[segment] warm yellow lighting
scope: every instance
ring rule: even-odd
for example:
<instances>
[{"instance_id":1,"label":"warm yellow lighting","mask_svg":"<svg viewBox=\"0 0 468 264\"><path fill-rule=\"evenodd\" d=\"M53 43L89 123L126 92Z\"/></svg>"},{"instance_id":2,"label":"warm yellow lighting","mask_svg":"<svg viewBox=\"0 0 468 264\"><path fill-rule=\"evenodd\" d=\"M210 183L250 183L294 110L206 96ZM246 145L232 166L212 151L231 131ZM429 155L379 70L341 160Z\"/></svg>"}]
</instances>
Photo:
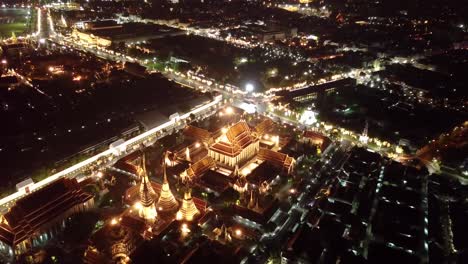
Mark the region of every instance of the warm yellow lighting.
<instances>
[{"instance_id":1,"label":"warm yellow lighting","mask_svg":"<svg viewBox=\"0 0 468 264\"><path fill-rule=\"evenodd\" d=\"M117 219L113 218L110 223L112 225L116 225L118 223Z\"/></svg>"},{"instance_id":2,"label":"warm yellow lighting","mask_svg":"<svg viewBox=\"0 0 468 264\"><path fill-rule=\"evenodd\" d=\"M292 194L296 193L296 190L295 189L291 189L288 191Z\"/></svg>"},{"instance_id":3,"label":"warm yellow lighting","mask_svg":"<svg viewBox=\"0 0 468 264\"><path fill-rule=\"evenodd\" d=\"M225 111L226 113L226 114L230 115L234 113L234 111L232 107L227 107Z\"/></svg>"},{"instance_id":4,"label":"warm yellow lighting","mask_svg":"<svg viewBox=\"0 0 468 264\"><path fill-rule=\"evenodd\" d=\"M235 232L236 236L241 236L242 234L242 230L238 229L236 229Z\"/></svg>"},{"instance_id":5,"label":"warm yellow lighting","mask_svg":"<svg viewBox=\"0 0 468 264\"><path fill-rule=\"evenodd\" d=\"M228 129L225 127L224 126L221 130L222 133L225 134L227 133Z\"/></svg>"},{"instance_id":6,"label":"warm yellow lighting","mask_svg":"<svg viewBox=\"0 0 468 264\"><path fill-rule=\"evenodd\" d=\"M196 144L195 142L195 147L198 148L202 145L198 142Z\"/></svg>"},{"instance_id":7,"label":"warm yellow lighting","mask_svg":"<svg viewBox=\"0 0 468 264\"><path fill-rule=\"evenodd\" d=\"M181 225L181 232L186 235L187 234L191 232L192 231L188 228L187 223L186 225L185 223Z\"/></svg>"},{"instance_id":8,"label":"warm yellow lighting","mask_svg":"<svg viewBox=\"0 0 468 264\"><path fill-rule=\"evenodd\" d=\"M142 209L142 204L140 202L136 202L134 205L134 208L138 210Z\"/></svg>"},{"instance_id":9,"label":"warm yellow lighting","mask_svg":"<svg viewBox=\"0 0 468 264\"><path fill-rule=\"evenodd\" d=\"M176 215L176 220L182 220L182 214L179 210Z\"/></svg>"},{"instance_id":10,"label":"warm yellow lighting","mask_svg":"<svg viewBox=\"0 0 468 264\"><path fill-rule=\"evenodd\" d=\"M397 146L395 150L397 154L402 154L403 152L403 148L399 146Z\"/></svg>"}]
</instances>

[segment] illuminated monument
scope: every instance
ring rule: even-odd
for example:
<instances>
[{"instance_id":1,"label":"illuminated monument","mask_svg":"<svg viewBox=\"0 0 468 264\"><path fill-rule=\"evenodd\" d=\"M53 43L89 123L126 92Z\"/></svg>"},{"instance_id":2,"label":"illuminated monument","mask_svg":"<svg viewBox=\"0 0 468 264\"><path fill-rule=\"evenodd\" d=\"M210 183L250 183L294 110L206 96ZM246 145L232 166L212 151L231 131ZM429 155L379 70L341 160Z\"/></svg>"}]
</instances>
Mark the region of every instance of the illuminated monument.
<instances>
[{"instance_id":1,"label":"illuminated monument","mask_svg":"<svg viewBox=\"0 0 468 264\"><path fill-rule=\"evenodd\" d=\"M139 193L140 199L140 204L137 205L138 209L139 216L149 222L154 222L156 218L157 213L154 201L155 193L154 189L152 187L147 175L146 170L145 158L145 154L143 154L142 163L139 169L139 173L141 180Z\"/></svg>"},{"instance_id":2,"label":"illuminated monument","mask_svg":"<svg viewBox=\"0 0 468 264\"><path fill-rule=\"evenodd\" d=\"M184 195L184 198L182 202L182 206L181 207L177 213L176 218L178 220L191 221L200 213L195 204L192 198L190 190L187 190Z\"/></svg>"},{"instance_id":3,"label":"illuminated monument","mask_svg":"<svg viewBox=\"0 0 468 264\"><path fill-rule=\"evenodd\" d=\"M252 132L245 121L240 121L228 128L222 128L222 135L215 140L215 143L210 146L208 154L210 156L216 161L230 168L232 168L254 157L258 152L260 147L259 146L260 141L256 133Z\"/></svg>"},{"instance_id":4,"label":"illuminated monument","mask_svg":"<svg viewBox=\"0 0 468 264\"><path fill-rule=\"evenodd\" d=\"M178 208L179 205L176 199L172 193L170 189L169 183L167 179L166 170L166 164L167 154L166 152L165 157L165 158L163 162L163 177L164 177L160 195L156 205L157 210L161 212L175 212Z\"/></svg>"}]
</instances>

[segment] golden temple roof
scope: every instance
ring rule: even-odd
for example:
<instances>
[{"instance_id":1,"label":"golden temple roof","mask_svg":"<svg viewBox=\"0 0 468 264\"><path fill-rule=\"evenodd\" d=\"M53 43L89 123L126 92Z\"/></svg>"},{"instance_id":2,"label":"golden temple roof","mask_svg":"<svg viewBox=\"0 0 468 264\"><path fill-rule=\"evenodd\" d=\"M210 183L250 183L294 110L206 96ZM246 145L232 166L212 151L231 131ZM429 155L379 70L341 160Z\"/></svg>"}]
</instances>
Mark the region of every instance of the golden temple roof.
<instances>
[{"instance_id":1,"label":"golden temple roof","mask_svg":"<svg viewBox=\"0 0 468 264\"><path fill-rule=\"evenodd\" d=\"M251 131L248 125L245 121L240 121L230 127L229 127L225 134L217 142L210 146L210 149L228 156L234 156L238 155L241 151L253 142L258 139Z\"/></svg>"},{"instance_id":2,"label":"golden temple roof","mask_svg":"<svg viewBox=\"0 0 468 264\"><path fill-rule=\"evenodd\" d=\"M187 170L187 175L190 177L197 177L201 175L208 170L216 166L216 164L212 157L208 156L205 156L205 157L196 162L190 166Z\"/></svg>"}]
</instances>

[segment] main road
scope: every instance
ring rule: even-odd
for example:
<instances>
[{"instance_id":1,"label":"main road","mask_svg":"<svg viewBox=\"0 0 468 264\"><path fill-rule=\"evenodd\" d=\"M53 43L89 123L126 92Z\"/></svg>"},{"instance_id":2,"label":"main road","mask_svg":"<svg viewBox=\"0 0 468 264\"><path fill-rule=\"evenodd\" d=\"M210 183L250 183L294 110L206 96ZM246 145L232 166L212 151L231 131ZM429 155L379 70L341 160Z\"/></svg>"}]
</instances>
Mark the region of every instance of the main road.
<instances>
[{"instance_id":1,"label":"main road","mask_svg":"<svg viewBox=\"0 0 468 264\"><path fill-rule=\"evenodd\" d=\"M34 184L30 189L31 192L38 190L58 179L64 177L71 177L84 176L80 181L90 176L90 171L110 166L123 156L128 154L136 150L143 144L148 145L167 135L168 131L177 130L185 126L185 121L192 114L198 117L205 117L210 115L225 104L221 95L215 97L213 101L198 107L169 121L139 135L119 145L115 148L111 148L88 159L72 166L41 181ZM103 49L95 47L90 47L84 44L77 43L55 31L49 11L45 7L38 9L38 29L36 36L41 44L47 40L79 50L92 53L99 57L116 61L130 61L139 63L144 65L144 62L136 59L130 58L122 54L107 51ZM210 85L173 72L165 72L166 77L186 86L196 89L211 90L218 91L228 98L235 104L241 104L245 94L235 93L221 89L222 85L215 83ZM0 212L4 212L10 208L18 199L28 194L23 189L0 200ZM266 113L265 103L263 98L253 99L257 104L257 110L262 113Z\"/></svg>"}]
</instances>

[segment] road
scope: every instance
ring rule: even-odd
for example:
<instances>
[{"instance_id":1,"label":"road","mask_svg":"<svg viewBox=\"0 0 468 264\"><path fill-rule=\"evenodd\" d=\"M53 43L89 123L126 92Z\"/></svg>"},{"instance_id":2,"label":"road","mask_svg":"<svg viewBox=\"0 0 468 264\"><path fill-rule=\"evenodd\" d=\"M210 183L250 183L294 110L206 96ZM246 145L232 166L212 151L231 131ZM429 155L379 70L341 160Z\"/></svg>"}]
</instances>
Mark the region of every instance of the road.
<instances>
[{"instance_id":1,"label":"road","mask_svg":"<svg viewBox=\"0 0 468 264\"><path fill-rule=\"evenodd\" d=\"M131 153L139 149L143 145L148 146L163 137L169 135L172 131L176 131L185 127L184 120L188 119L192 114L198 117L206 118L216 112L220 108L224 106L224 102L221 96L217 96L211 102L185 113L139 135L126 141L115 148L111 148L55 174L41 181L34 184L30 189L31 192L38 190L58 179L65 177L72 178L80 177L80 181L93 176L89 171L96 171L113 164L122 157ZM29 194L22 190L0 199L0 213L6 212L10 207L14 205L15 201Z\"/></svg>"},{"instance_id":2,"label":"road","mask_svg":"<svg viewBox=\"0 0 468 264\"><path fill-rule=\"evenodd\" d=\"M51 176L42 181L35 184L31 191L37 190L62 177L76 177L90 170L95 170L110 165L124 155L139 148L142 143L147 144L156 140L166 135L165 131L169 131L183 127L179 120L183 120L193 114L199 116L209 112L213 112L213 108L220 108L223 104L222 96L217 96L215 100L207 105L202 106L183 115L177 120L171 120L159 126L133 138L118 147L125 149L120 153L116 153L115 150L110 149L96 155L65 170ZM43 42L47 39L58 44L82 51L92 53L99 57L116 61L130 61L139 63L145 65L144 61L139 60L101 48L88 46L74 41L72 39L55 32L48 8L38 9L38 29L37 36L39 43ZM191 88L219 92L227 98L234 104L242 104L246 94L236 93L220 88L225 86L214 82L209 85L205 82L191 79L190 77L168 71L163 73L170 79ZM4 211L11 207L16 200L27 194L24 192L17 192L0 200L0 211ZM267 110L265 98L252 98L250 100L256 103L256 111L262 114L267 114ZM290 123L300 126L299 123L286 120Z\"/></svg>"},{"instance_id":3,"label":"road","mask_svg":"<svg viewBox=\"0 0 468 264\"><path fill-rule=\"evenodd\" d=\"M38 16L37 20L38 24L38 30L36 34L37 39L39 40L43 39L45 40L49 38L50 36L55 34L55 32L52 24L52 20L50 16L49 10L46 8L39 8L38 11Z\"/></svg>"}]
</instances>

